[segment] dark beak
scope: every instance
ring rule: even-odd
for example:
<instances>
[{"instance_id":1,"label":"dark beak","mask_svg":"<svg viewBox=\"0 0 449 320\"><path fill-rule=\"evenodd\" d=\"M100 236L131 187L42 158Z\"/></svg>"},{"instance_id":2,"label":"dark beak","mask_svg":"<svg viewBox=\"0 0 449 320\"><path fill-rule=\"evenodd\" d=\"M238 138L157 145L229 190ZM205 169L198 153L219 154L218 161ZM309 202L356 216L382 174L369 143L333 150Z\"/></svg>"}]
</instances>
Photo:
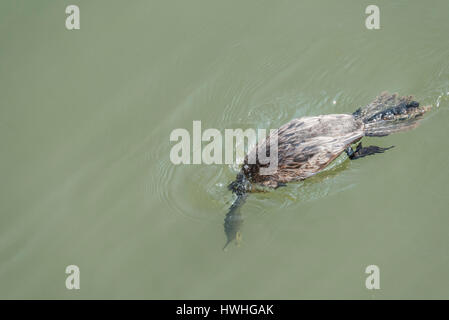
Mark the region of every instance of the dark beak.
<instances>
[{"instance_id":1,"label":"dark beak","mask_svg":"<svg viewBox=\"0 0 449 320\"><path fill-rule=\"evenodd\" d=\"M223 251L228 251L226 249L230 243L231 243L233 239L228 239L226 243L223 248Z\"/></svg>"}]
</instances>

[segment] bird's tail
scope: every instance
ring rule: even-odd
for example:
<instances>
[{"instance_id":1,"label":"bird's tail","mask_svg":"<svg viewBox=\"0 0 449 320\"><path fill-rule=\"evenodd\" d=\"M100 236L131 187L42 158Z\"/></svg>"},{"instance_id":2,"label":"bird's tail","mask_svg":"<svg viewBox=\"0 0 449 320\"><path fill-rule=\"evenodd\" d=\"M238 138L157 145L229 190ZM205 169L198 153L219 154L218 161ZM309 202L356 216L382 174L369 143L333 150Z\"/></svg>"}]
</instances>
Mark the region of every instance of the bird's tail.
<instances>
[{"instance_id":1,"label":"bird's tail","mask_svg":"<svg viewBox=\"0 0 449 320\"><path fill-rule=\"evenodd\" d=\"M418 121L426 112L430 110L431 106L422 106L420 107L418 102L413 100L413 96L400 97L396 94L389 94L386 91L379 96L370 104L363 108L360 108L352 114L357 119L361 119L365 125L365 136L386 136L390 134L415 128L419 124Z\"/></svg>"}]
</instances>

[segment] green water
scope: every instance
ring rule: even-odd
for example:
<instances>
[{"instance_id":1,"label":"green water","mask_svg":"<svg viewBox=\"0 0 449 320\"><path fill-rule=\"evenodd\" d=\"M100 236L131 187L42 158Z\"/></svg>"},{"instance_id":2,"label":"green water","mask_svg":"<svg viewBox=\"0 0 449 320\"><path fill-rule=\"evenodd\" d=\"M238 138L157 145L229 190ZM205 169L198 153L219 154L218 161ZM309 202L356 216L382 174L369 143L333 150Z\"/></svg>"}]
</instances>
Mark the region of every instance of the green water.
<instances>
[{"instance_id":1,"label":"green water","mask_svg":"<svg viewBox=\"0 0 449 320\"><path fill-rule=\"evenodd\" d=\"M175 299L216 298L337 298L342 299L449 298L449 138L449 1L223 1L99 1L22 1L2 0L0 10L0 298L171 298ZM173 165L170 161L170 132L176 128L192 128L192 120L201 120L204 128L276 128L295 117L333 113L349 113L366 104L384 90L414 95L423 104L433 105L433 110L416 130L381 138L364 139L365 143L397 147L385 153L351 162L343 158L330 172L303 183L297 183L270 193L251 195L242 210L244 217L242 246L231 245L227 253L221 250L224 244L223 219L233 198L225 186L235 177L237 167L226 165ZM80 5L82 29L70 31L65 29L65 7L70 4ZM365 29L365 7L373 3L380 7L381 30ZM372 264L380 266L380 290L365 289L365 267ZM80 267L81 290L67 290L65 268L72 263Z\"/></svg>"}]
</instances>

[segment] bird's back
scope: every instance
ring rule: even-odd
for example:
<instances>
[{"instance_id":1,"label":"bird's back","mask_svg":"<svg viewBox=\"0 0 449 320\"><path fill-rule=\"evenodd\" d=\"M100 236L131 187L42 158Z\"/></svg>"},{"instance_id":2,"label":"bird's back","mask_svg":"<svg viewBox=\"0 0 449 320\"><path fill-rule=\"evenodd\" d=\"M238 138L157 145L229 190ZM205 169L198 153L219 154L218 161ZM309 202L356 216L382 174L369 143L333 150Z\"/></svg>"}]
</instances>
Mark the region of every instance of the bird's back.
<instances>
[{"instance_id":1,"label":"bird's back","mask_svg":"<svg viewBox=\"0 0 449 320\"><path fill-rule=\"evenodd\" d=\"M252 181L271 186L273 181L280 182L286 182L304 179L320 171L324 168L344 151L347 146L361 139L364 134L364 126L363 122L355 119L352 115L346 114L332 114L294 119L280 127L276 132L278 136L277 142L278 148L278 169L274 174L263 176L258 174L258 164L254 165L248 164L249 168L252 173ZM250 152L257 152L255 149ZM275 143L272 140L270 144ZM264 141L260 143L268 143Z\"/></svg>"}]
</instances>

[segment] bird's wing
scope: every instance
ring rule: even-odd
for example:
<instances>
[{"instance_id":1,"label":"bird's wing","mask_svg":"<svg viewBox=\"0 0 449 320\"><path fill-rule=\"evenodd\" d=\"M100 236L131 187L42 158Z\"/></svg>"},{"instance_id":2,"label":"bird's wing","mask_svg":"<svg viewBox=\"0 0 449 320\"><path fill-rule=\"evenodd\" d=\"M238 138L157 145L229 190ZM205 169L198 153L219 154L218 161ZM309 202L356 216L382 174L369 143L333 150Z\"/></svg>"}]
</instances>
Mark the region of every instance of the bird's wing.
<instances>
[{"instance_id":1,"label":"bird's wing","mask_svg":"<svg viewBox=\"0 0 449 320\"><path fill-rule=\"evenodd\" d=\"M357 141L363 137L363 131L358 131L335 137L329 136L319 136L311 138L294 146L288 145L282 150L283 156L279 157L278 170L278 174L280 178L295 177L290 180L304 179L322 170L336 158L351 144Z\"/></svg>"}]
</instances>

